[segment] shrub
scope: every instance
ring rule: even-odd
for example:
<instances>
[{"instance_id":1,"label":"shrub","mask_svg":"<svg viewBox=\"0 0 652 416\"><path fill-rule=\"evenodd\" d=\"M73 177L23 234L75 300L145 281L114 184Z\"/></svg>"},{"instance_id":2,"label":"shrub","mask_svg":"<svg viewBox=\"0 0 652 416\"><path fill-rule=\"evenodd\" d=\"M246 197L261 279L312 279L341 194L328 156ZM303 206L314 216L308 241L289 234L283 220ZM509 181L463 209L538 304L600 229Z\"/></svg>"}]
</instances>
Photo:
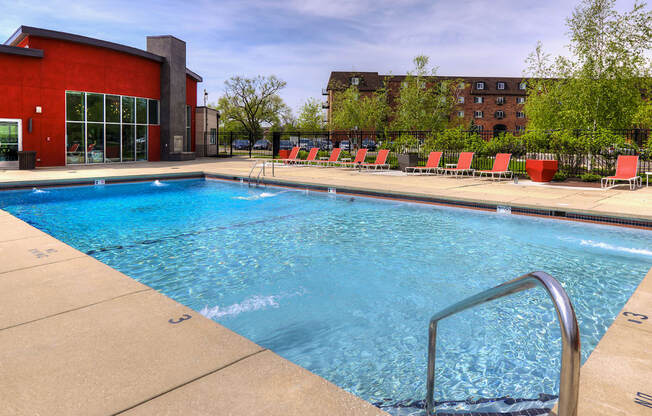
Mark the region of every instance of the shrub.
<instances>
[{"instance_id":1,"label":"shrub","mask_svg":"<svg viewBox=\"0 0 652 416\"><path fill-rule=\"evenodd\" d=\"M407 133L402 133L397 139L391 142L387 142L387 141L383 144L383 148L389 148L392 152L399 153L407 153L411 151L417 151L419 144L419 140L414 135Z\"/></svg>"},{"instance_id":2,"label":"shrub","mask_svg":"<svg viewBox=\"0 0 652 416\"><path fill-rule=\"evenodd\" d=\"M448 151L452 152L471 151L482 153L485 143L485 142L478 134L466 131L463 131L462 127L452 129L448 129L438 132L431 133L425 142L424 147L425 153L432 151Z\"/></svg>"},{"instance_id":3,"label":"shrub","mask_svg":"<svg viewBox=\"0 0 652 416\"><path fill-rule=\"evenodd\" d=\"M524 140L520 137L516 137L509 133L505 133L499 135L484 143L484 147L477 152L489 156L493 156L499 153L511 153L514 157L519 157L525 154L527 149Z\"/></svg>"},{"instance_id":4,"label":"shrub","mask_svg":"<svg viewBox=\"0 0 652 416\"><path fill-rule=\"evenodd\" d=\"M569 176L568 174L564 172L558 171L558 173L557 171L552 179L552 181L557 181L562 182L560 181L565 181Z\"/></svg>"},{"instance_id":5,"label":"shrub","mask_svg":"<svg viewBox=\"0 0 652 416\"><path fill-rule=\"evenodd\" d=\"M580 178L583 182L596 182L600 181L602 177L599 175L591 173L584 173L586 174L582 174Z\"/></svg>"},{"instance_id":6,"label":"shrub","mask_svg":"<svg viewBox=\"0 0 652 416\"><path fill-rule=\"evenodd\" d=\"M304 150L300 150L297 157L300 159L305 160L307 157L308 156L308 152Z\"/></svg>"}]
</instances>

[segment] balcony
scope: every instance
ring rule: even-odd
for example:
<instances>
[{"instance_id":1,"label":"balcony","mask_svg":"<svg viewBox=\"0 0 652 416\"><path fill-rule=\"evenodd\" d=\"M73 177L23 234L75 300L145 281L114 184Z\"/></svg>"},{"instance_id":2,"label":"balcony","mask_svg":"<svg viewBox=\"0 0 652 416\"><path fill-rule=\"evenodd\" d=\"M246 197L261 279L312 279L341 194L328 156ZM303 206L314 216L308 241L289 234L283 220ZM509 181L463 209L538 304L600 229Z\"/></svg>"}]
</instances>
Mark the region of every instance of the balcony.
<instances>
[{"instance_id":1,"label":"balcony","mask_svg":"<svg viewBox=\"0 0 652 416\"><path fill-rule=\"evenodd\" d=\"M322 109L328 109L330 106L328 101L323 101L321 105Z\"/></svg>"},{"instance_id":2,"label":"balcony","mask_svg":"<svg viewBox=\"0 0 652 416\"><path fill-rule=\"evenodd\" d=\"M326 88L322 88L322 95L329 95L328 89Z\"/></svg>"}]
</instances>

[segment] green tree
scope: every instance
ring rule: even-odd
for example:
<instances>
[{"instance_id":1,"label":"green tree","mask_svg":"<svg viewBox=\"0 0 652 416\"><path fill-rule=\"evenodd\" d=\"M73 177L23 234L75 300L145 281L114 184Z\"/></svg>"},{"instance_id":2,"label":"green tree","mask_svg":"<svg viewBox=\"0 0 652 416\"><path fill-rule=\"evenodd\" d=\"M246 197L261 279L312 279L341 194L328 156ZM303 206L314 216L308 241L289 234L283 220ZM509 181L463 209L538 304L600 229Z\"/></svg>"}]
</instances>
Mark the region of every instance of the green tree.
<instances>
[{"instance_id":1,"label":"green tree","mask_svg":"<svg viewBox=\"0 0 652 416\"><path fill-rule=\"evenodd\" d=\"M650 97L650 82L651 64L649 53L652 42L652 12L648 11L645 3L636 3L630 12L618 13L615 9L615 0L582 0L566 23L569 30L570 41L569 50L571 57L560 56L554 59L544 53L540 41L527 59L528 93L525 108L529 121L528 128L541 129L583 129L598 130L603 128L614 129L631 128L635 123L647 123L644 97Z\"/></svg>"},{"instance_id":2,"label":"green tree","mask_svg":"<svg viewBox=\"0 0 652 416\"><path fill-rule=\"evenodd\" d=\"M301 108L300 111L297 122L297 126L301 131L315 132L323 130L324 126L321 105L319 101L313 98L309 98Z\"/></svg>"},{"instance_id":3,"label":"green tree","mask_svg":"<svg viewBox=\"0 0 652 416\"><path fill-rule=\"evenodd\" d=\"M365 95L360 93L356 86L352 85L343 90L336 90L333 97L334 103L329 127L334 130L381 130L386 123L389 112L389 107L387 103L387 95L385 89L380 89L373 93Z\"/></svg>"},{"instance_id":4,"label":"green tree","mask_svg":"<svg viewBox=\"0 0 652 416\"><path fill-rule=\"evenodd\" d=\"M409 72L403 81L397 101L392 128L396 130L430 130L434 131L446 128L449 123L451 113L456 102L457 86L461 80L436 79L436 68L428 69L429 57L420 55L414 58L413 62L415 66L414 70Z\"/></svg>"},{"instance_id":5,"label":"green tree","mask_svg":"<svg viewBox=\"0 0 652 416\"><path fill-rule=\"evenodd\" d=\"M220 112L223 123L231 128L237 127L255 136L260 134L265 126L281 125L292 115L289 108L278 95L279 91L285 87L286 83L274 76L265 77L261 76L250 78L235 76L225 82L225 92L218 102L217 107Z\"/></svg>"}]
</instances>

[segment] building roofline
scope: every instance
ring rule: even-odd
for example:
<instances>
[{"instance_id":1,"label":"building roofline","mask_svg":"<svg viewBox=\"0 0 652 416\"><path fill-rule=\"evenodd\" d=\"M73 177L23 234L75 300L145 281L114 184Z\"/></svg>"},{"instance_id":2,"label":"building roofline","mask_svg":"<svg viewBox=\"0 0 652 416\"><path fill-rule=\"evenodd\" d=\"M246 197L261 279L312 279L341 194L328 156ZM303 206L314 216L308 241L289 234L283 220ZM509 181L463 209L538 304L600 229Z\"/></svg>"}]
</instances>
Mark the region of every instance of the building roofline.
<instances>
[{"instance_id":1,"label":"building roofline","mask_svg":"<svg viewBox=\"0 0 652 416\"><path fill-rule=\"evenodd\" d=\"M20 26L8 40L3 44L6 46L15 46L27 36L35 36L73 42L92 46L101 47L133 55L161 63L165 61L164 57L136 48L111 42L69 33L50 30L28 26Z\"/></svg>"},{"instance_id":2,"label":"building roofline","mask_svg":"<svg viewBox=\"0 0 652 416\"><path fill-rule=\"evenodd\" d=\"M198 82L203 82L203 78L199 75L187 68L186 69L186 75L189 76L194 79Z\"/></svg>"},{"instance_id":3,"label":"building roofline","mask_svg":"<svg viewBox=\"0 0 652 416\"><path fill-rule=\"evenodd\" d=\"M3 45L0 45L0 53L3 53L23 56L30 57L39 58L43 58L44 54L43 50L39 49L35 49L19 47Z\"/></svg>"}]
</instances>

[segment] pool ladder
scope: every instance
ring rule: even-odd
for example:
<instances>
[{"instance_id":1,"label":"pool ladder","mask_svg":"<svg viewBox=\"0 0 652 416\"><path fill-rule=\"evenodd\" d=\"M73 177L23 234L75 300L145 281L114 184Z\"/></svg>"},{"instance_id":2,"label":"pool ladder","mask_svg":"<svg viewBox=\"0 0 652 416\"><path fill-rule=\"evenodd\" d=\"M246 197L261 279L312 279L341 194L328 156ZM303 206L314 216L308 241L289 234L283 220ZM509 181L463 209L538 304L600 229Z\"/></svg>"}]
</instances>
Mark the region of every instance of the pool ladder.
<instances>
[{"instance_id":1,"label":"pool ladder","mask_svg":"<svg viewBox=\"0 0 652 416\"><path fill-rule=\"evenodd\" d=\"M264 161L261 162L257 161L255 161L249 173L248 178L248 186L252 186L252 179L255 174L256 186L257 187L259 187L261 182L261 175L265 177L265 168L266 162ZM255 172L256 168L260 168L259 169L256 174Z\"/></svg>"},{"instance_id":2,"label":"pool ladder","mask_svg":"<svg viewBox=\"0 0 652 416\"><path fill-rule=\"evenodd\" d=\"M579 389L580 367L581 359L579 330L575 313L573 307L567 294L559 282L545 272L537 271L522 276L467 298L448 307L437 313L431 318L429 327L427 386L426 407L428 416L434 415L434 392L437 324L441 320L455 314L490 301L539 286L543 287L550 297L555 307L561 330L562 350L560 377L560 384L557 416L576 416Z\"/></svg>"}]
</instances>

